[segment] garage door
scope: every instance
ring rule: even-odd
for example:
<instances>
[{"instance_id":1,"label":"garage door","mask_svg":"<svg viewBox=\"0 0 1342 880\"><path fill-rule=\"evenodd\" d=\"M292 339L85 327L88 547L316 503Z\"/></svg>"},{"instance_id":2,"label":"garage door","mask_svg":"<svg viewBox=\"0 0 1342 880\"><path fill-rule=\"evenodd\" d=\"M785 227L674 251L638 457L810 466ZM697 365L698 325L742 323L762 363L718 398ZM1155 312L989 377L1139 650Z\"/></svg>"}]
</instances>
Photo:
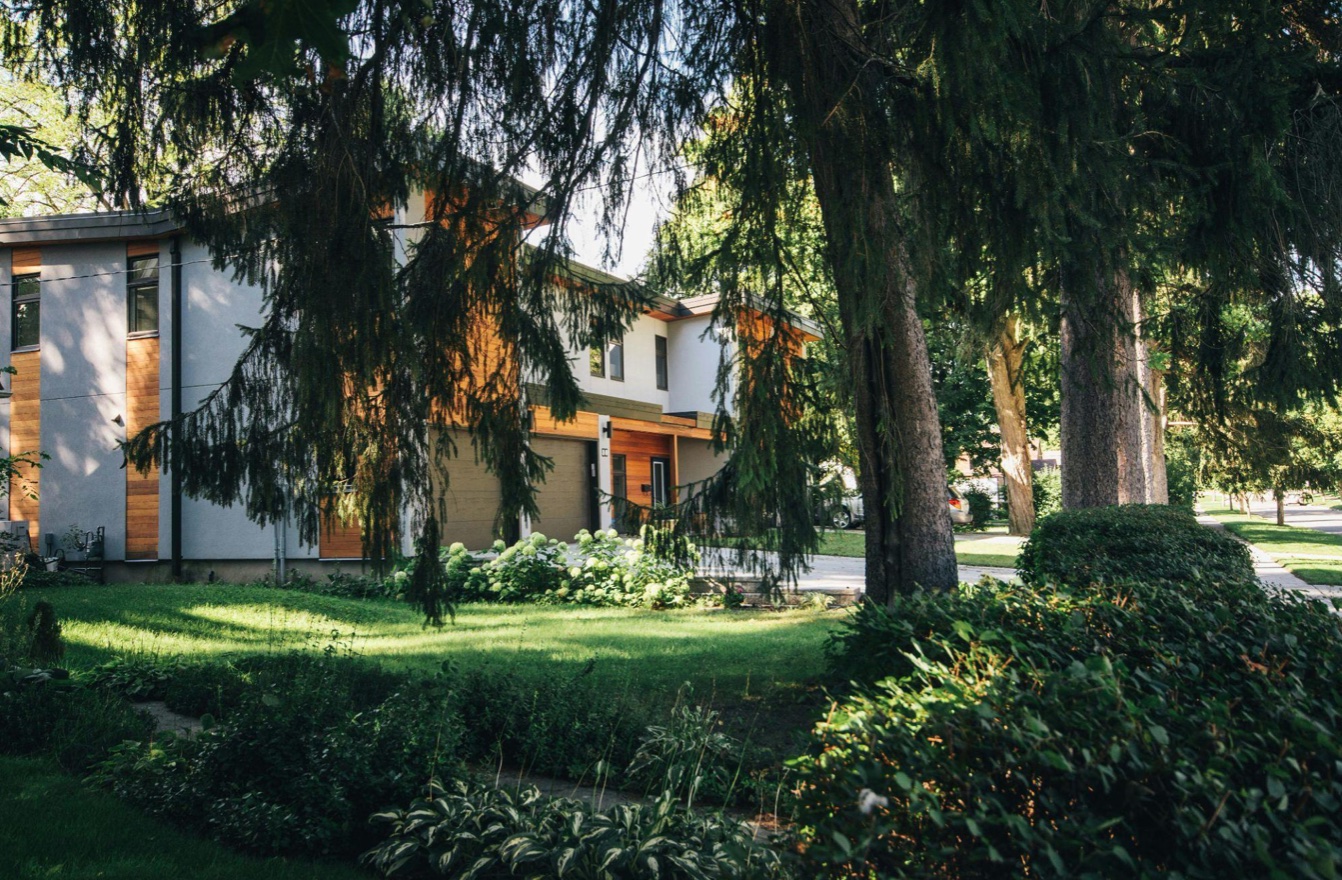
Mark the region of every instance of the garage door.
<instances>
[{"instance_id":1,"label":"garage door","mask_svg":"<svg viewBox=\"0 0 1342 880\"><path fill-rule=\"evenodd\" d=\"M532 438L533 451L553 459L554 469L547 474L546 482L539 486L537 496L540 516L532 522L532 529L552 538L568 541L582 529L591 527L589 508L591 479L588 472L587 441L579 441L550 438Z\"/></svg>"},{"instance_id":2,"label":"garage door","mask_svg":"<svg viewBox=\"0 0 1342 880\"><path fill-rule=\"evenodd\" d=\"M437 514L442 518L441 540L444 547L459 541L472 550L487 549L498 535L494 532L495 518L502 500L498 480L483 464L475 462L469 436L459 432L455 439L459 457L445 460L444 467L448 475L445 490L443 479L436 480L436 495L444 502Z\"/></svg>"}]
</instances>

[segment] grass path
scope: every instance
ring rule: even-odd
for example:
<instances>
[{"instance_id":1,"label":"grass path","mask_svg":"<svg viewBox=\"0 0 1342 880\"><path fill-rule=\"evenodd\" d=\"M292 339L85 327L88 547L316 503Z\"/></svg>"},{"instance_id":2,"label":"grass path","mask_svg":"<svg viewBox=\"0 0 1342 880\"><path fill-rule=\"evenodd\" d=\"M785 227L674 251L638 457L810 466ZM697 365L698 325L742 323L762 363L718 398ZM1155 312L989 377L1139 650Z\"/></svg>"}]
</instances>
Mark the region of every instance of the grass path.
<instances>
[{"instance_id":1,"label":"grass path","mask_svg":"<svg viewBox=\"0 0 1342 880\"><path fill-rule=\"evenodd\" d=\"M1342 535L1335 535L1312 529L1293 526L1279 526L1267 519L1254 515L1247 515L1222 507L1206 506L1203 511L1224 524L1227 530L1261 549L1294 575L1312 585L1342 585Z\"/></svg>"},{"instance_id":2,"label":"grass path","mask_svg":"<svg viewBox=\"0 0 1342 880\"><path fill-rule=\"evenodd\" d=\"M76 668L92 666L118 655L137 654L204 660L232 655L327 649L356 653L389 667L434 671L450 660L464 667L488 665L519 676L572 673L594 661L593 675L622 688L631 687L648 695L673 694L683 682L693 681L697 692L734 700L793 688L822 670L824 642L846 612L809 610L761 611L646 610L563 606L470 605L459 608L455 622L440 629L424 628L422 616L401 602L350 600L262 587L217 585L118 585L32 590L19 594L27 604L47 598L60 614L68 647L66 663ZM14 602L11 617L23 613Z\"/></svg>"},{"instance_id":3,"label":"grass path","mask_svg":"<svg viewBox=\"0 0 1342 880\"><path fill-rule=\"evenodd\" d=\"M345 864L243 857L214 842L197 838L150 819L104 792L91 790L47 761L0 756L0 876L8 880L94 880L239 880L366 880L372 876Z\"/></svg>"}]
</instances>

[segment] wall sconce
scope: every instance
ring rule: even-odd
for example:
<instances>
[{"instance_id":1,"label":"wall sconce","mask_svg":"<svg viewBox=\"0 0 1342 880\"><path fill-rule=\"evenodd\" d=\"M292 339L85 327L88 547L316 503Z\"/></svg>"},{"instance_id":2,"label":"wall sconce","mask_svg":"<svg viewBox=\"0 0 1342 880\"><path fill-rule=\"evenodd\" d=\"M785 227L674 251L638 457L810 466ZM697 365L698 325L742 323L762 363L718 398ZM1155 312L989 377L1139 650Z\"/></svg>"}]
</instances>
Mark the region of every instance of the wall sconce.
<instances>
[{"instance_id":1,"label":"wall sconce","mask_svg":"<svg viewBox=\"0 0 1342 880\"><path fill-rule=\"evenodd\" d=\"M602 436L608 439L612 438L612 422L608 420L601 425L600 432Z\"/></svg>"},{"instance_id":2,"label":"wall sconce","mask_svg":"<svg viewBox=\"0 0 1342 880\"><path fill-rule=\"evenodd\" d=\"M124 420L121 414L117 414L111 421L115 424L121 427L125 426Z\"/></svg>"}]
</instances>

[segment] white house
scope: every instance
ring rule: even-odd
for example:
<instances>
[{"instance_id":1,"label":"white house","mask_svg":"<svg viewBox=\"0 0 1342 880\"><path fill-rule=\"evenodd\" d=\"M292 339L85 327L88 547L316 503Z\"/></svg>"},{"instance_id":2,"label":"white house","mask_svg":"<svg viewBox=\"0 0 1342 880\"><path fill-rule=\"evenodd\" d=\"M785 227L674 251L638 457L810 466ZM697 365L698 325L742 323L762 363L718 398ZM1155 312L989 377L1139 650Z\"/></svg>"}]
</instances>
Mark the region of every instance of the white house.
<instances>
[{"instance_id":1,"label":"white house","mask_svg":"<svg viewBox=\"0 0 1342 880\"><path fill-rule=\"evenodd\" d=\"M0 441L8 453L45 451L50 461L9 488L8 519L27 522L33 547L42 553L70 527L106 529L107 577L148 581L173 577L242 577L263 574L281 545L288 560L302 564L360 558L359 527L329 523L317 545L302 545L293 527L284 535L250 522L243 511L181 496L169 476L126 469L117 444L152 423L192 409L227 377L245 343L236 326L257 324L262 307L261 291L214 269L204 247L188 239L166 213L110 213L0 220L0 280L9 292L10 322L0 322L0 348L17 372L6 380L13 395L0 402ZM736 332L710 327L714 296L685 300L658 299L618 341L595 353L569 346L587 403L572 421L555 423L523 364L520 394L533 409L532 447L555 460L555 469L539 492L537 521L519 523L520 531L570 537L580 529L612 525L615 498L650 506L671 498L677 487L715 474L721 463L709 449L713 389L720 357L732 358ZM442 539L484 547L491 542L499 497L496 477L467 458L452 462ZM574 265L571 278L580 283L620 280L588 268ZM791 323L802 340L818 338L816 326L798 318ZM398 211L417 220L424 212L423 196Z\"/></svg>"}]
</instances>

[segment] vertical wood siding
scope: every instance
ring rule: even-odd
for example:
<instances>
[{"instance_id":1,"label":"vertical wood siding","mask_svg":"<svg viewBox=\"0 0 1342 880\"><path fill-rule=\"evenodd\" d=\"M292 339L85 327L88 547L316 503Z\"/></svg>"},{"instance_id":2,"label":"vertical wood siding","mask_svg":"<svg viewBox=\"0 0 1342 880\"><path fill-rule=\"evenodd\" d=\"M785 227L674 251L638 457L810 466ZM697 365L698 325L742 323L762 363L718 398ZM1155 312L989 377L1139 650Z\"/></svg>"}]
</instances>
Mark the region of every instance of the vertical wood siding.
<instances>
[{"instance_id":1,"label":"vertical wood siding","mask_svg":"<svg viewBox=\"0 0 1342 880\"><path fill-rule=\"evenodd\" d=\"M156 336L127 339L126 396L127 400L126 435L130 438L160 419L160 341ZM126 467L126 560L155 560L159 554L159 469L157 465L143 475L133 467Z\"/></svg>"},{"instance_id":2,"label":"vertical wood siding","mask_svg":"<svg viewBox=\"0 0 1342 880\"><path fill-rule=\"evenodd\" d=\"M10 403L10 453L16 455L28 452L37 453L40 449L40 421L41 409L40 386L40 351L13 352L10 363L18 372L12 376L12 395ZM40 468L19 464L16 476L10 480L8 519L29 521L30 540L35 550L39 548L40 530L39 516L40 510Z\"/></svg>"}]
</instances>

